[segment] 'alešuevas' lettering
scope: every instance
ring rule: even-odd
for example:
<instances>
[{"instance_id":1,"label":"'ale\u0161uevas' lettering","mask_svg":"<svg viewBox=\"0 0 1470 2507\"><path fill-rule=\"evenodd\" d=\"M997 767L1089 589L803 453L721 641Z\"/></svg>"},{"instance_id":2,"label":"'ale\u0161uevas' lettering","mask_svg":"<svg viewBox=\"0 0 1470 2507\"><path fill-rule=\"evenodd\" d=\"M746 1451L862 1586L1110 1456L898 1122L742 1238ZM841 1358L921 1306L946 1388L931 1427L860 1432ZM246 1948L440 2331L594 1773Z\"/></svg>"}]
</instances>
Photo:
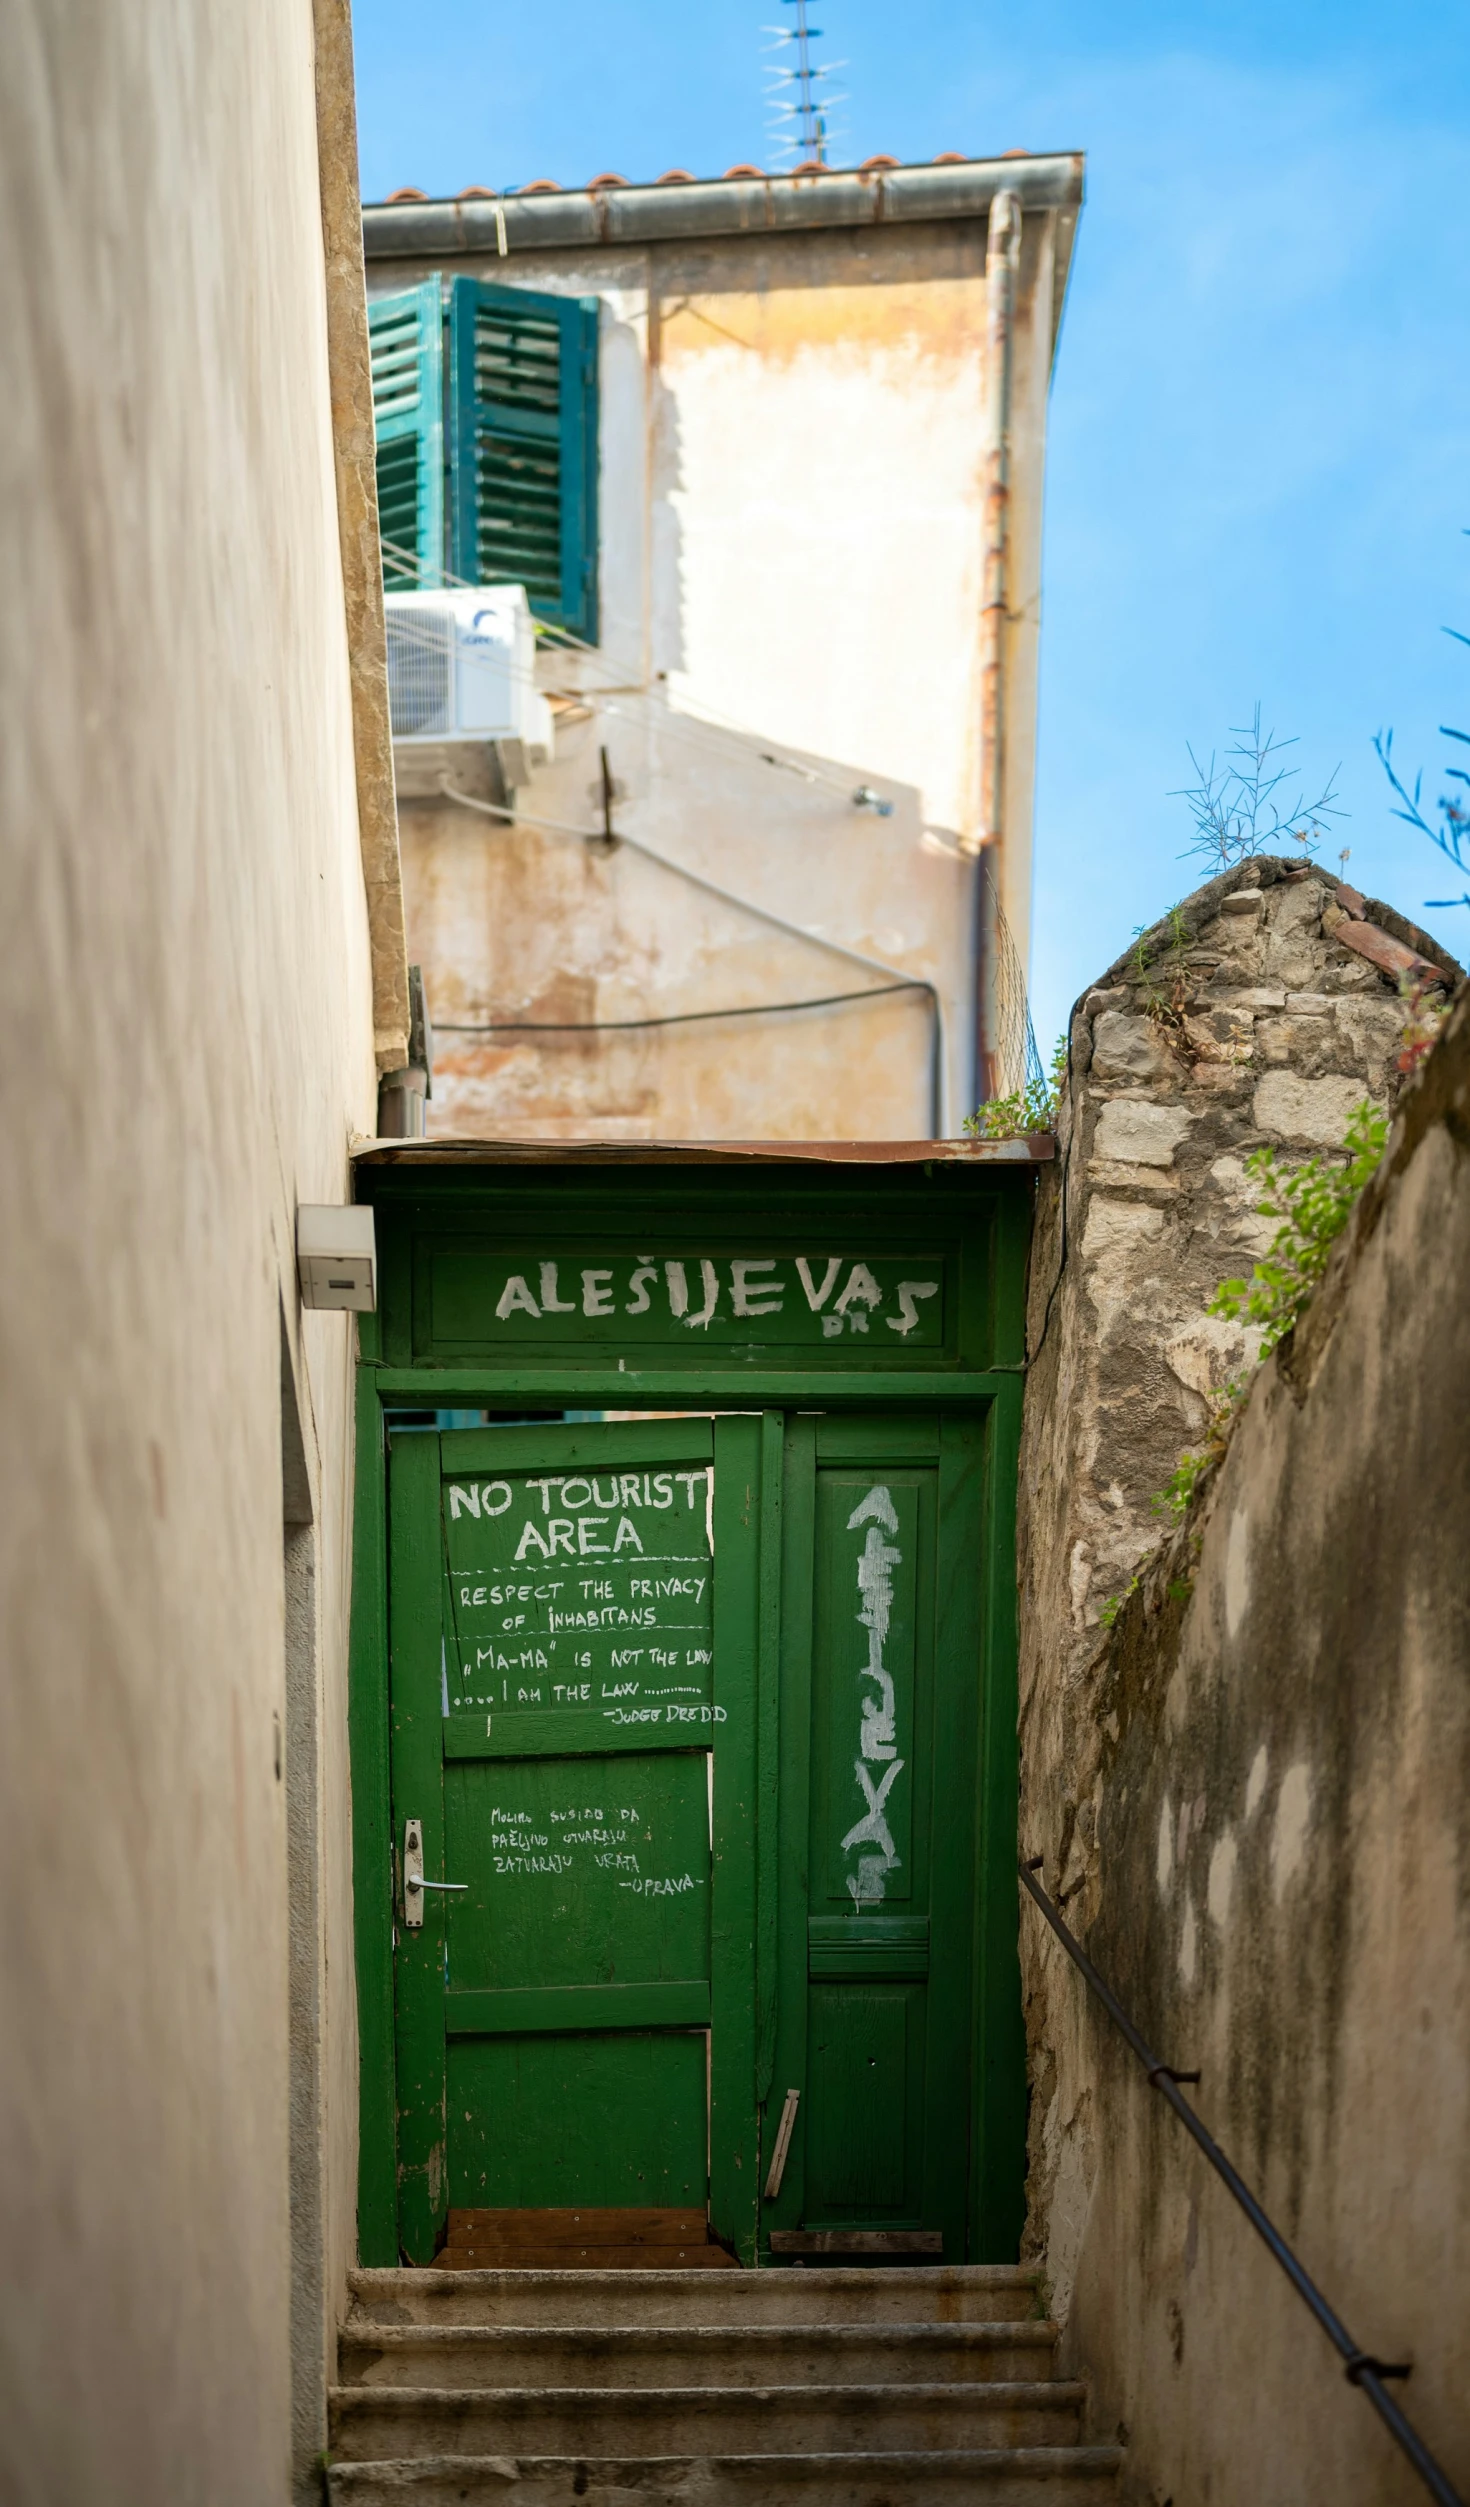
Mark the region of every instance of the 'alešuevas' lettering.
<instances>
[{"instance_id":1,"label":"'ale\u0161uevas' lettering","mask_svg":"<svg viewBox=\"0 0 1470 2507\"><path fill-rule=\"evenodd\" d=\"M921 1313L928 1300L939 1300L942 1283L939 1264L908 1277L911 1258L848 1256L686 1256L662 1258L651 1255L581 1264L564 1258L525 1260L520 1268L508 1268L493 1305L496 1321L549 1323L552 1334L564 1331L563 1316L602 1326L602 1337L615 1339L628 1321L647 1317L681 1330L717 1328L747 1338L746 1326L763 1322L779 1327L766 1337L835 1339L847 1334L866 1334L875 1320L904 1341L917 1330L926 1342L939 1338L940 1303Z\"/></svg>"}]
</instances>

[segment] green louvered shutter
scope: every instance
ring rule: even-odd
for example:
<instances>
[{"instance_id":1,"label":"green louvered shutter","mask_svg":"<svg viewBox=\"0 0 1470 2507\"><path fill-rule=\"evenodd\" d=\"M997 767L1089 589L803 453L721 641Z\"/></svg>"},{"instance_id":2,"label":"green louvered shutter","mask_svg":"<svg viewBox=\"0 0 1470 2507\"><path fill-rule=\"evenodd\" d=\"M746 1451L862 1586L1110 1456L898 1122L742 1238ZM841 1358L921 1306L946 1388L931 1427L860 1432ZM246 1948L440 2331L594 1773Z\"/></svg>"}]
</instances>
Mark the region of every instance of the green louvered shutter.
<instances>
[{"instance_id":1,"label":"green louvered shutter","mask_svg":"<svg viewBox=\"0 0 1470 2507\"><path fill-rule=\"evenodd\" d=\"M444 571L443 354L442 291L437 277L419 286L369 302L378 504L385 584L388 591L441 588Z\"/></svg>"},{"instance_id":2,"label":"green louvered shutter","mask_svg":"<svg viewBox=\"0 0 1470 2507\"><path fill-rule=\"evenodd\" d=\"M455 277L450 292L450 460L453 572L470 583L521 582L535 614L591 643L597 638L597 301L552 295Z\"/></svg>"}]
</instances>

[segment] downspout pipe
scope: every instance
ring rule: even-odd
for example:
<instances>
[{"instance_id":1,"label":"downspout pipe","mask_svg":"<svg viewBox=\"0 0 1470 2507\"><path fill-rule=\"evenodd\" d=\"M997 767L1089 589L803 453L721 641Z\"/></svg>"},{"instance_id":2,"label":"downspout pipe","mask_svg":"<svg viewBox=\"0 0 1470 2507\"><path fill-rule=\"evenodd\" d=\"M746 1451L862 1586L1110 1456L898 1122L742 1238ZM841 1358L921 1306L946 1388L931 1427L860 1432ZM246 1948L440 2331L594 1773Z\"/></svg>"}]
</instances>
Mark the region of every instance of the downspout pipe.
<instances>
[{"instance_id":1,"label":"downspout pipe","mask_svg":"<svg viewBox=\"0 0 1470 2507\"><path fill-rule=\"evenodd\" d=\"M973 1085L977 1105L999 1092L1003 1076L997 1064L994 991L996 967L995 912L1000 898L1005 835L1007 647L1009 620L1010 471L1016 290L1023 214L1018 193L1009 187L997 193L990 210L987 249L987 432L981 656L981 791L978 829L966 849L976 856L974 891L974 1006Z\"/></svg>"}]
</instances>

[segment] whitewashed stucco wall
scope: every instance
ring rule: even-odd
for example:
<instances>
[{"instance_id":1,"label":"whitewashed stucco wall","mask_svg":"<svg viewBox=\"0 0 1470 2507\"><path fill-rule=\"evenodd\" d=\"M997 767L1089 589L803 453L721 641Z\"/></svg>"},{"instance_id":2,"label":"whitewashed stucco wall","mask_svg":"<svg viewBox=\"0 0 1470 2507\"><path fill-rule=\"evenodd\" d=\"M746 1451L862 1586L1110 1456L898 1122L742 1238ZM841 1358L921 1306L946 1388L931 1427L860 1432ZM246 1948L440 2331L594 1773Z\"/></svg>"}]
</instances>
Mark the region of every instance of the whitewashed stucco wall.
<instances>
[{"instance_id":1,"label":"whitewashed stucco wall","mask_svg":"<svg viewBox=\"0 0 1470 2507\"><path fill-rule=\"evenodd\" d=\"M374 1126L373 1021L333 460L310 0L262 0L247 10L20 0L0 20L0 498L7 572L0 636L0 918L7 944L6 1222L0 1295L0 2008L0 2208L5 2254L0 2492L19 2507L150 2507L186 2497L245 2507L287 2494L288 2322L286 1836L276 1750L284 1717L280 1337L287 1316L317 1515L316 1640L323 1697L327 2046L335 2136L326 2151L328 2269L340 2277L353 2237L355 2104L344 1711L351 1321L296 1313L292 1245L296 1201L346 1199L349 1135Z\"/></svg>"}]
</instances>

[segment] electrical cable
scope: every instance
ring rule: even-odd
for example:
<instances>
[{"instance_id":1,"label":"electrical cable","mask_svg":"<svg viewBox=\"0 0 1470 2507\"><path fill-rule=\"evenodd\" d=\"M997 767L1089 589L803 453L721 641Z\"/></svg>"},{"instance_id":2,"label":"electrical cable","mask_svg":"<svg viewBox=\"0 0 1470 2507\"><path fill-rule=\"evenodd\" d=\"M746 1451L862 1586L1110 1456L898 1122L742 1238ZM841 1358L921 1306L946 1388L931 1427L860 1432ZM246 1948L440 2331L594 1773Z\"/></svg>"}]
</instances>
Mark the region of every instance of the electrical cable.
<instances>
[{"instance_id":1,"label":"electrical cable","mask_svg":"<svg viewBox=\"0 0 1470 2507\"><path fill-rule=\"evenodd\" d=\"M651 1029L732 1018L778 1015L879 999L924 988L921 978L907 981L796 1001L762 1002L638 1018L573 1022L492 1021L472 1023L435 1021L435 1034L491 1035L503 1033L578 1034Z\"/></svg>"},{"instance_id":2,"label":"electrical cable","mask_svg":"<svg viewBox=\"0 0 1470 2507\"><path fill-rule=\"evenodd\" d=\"M769 908L728 889L621 830L616 842L720 901L796 939L880 975L899 988L923 991L931 1008L931 1138L943 1138L945 1051L943 1007L937 987L927 978L907 976L903 969L820 933L806 930ZM574 828L563 823L540 820L463 793L441 775L438 788L448 800L502 823L518 824L601 845L605 843L604 831Z\"/></svg>"}]
</instances>

